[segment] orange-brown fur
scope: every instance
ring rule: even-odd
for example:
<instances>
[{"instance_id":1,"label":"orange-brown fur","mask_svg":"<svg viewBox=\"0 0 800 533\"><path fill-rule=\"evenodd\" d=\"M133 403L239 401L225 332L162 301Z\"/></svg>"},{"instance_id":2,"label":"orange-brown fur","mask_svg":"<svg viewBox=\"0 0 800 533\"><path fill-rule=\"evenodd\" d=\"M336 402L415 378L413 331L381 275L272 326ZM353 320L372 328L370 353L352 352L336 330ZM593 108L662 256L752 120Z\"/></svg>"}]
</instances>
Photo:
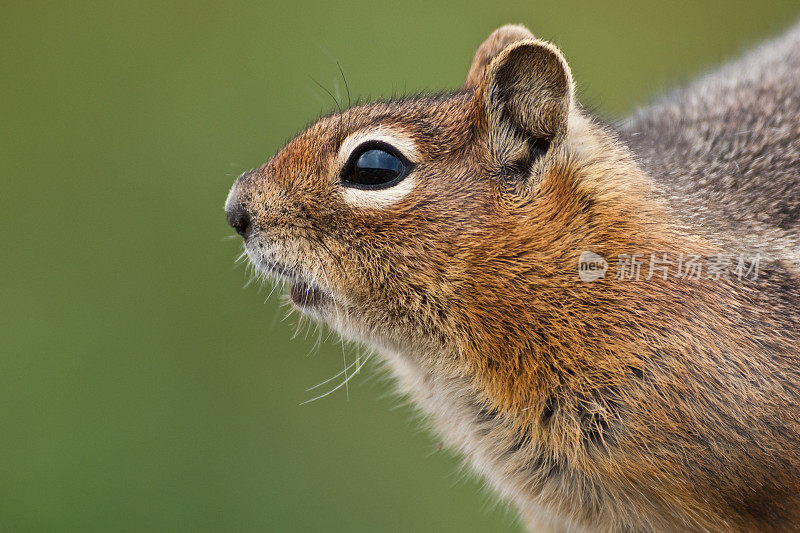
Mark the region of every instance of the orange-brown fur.
<instances>
[{"instance_id":1,"label":"orange-brown fur","mask_svg":"<svg viewBox=\"0 0 800 533\"><path fill-rule=\"evenodd\" d=\"M402 388L431 416L434 425L504 497L513 502L530 528L550 530L633 531L705 530L714 531L794 530L800 528L800 299L797 272L775 257L764 262L759 280L653 278L639 281L617 281L612 274L587 284L577 277L578 256L587 249L612 260L620 254L711 255L720 252L719 242L683 221L616 134L590 119L574 101L571 75L558 50L519 27L503 27L480 47L463 89L452 94L362 105L323 119L299 135L265 165L240 177L230 194L228 211L243 210L251 219L245 245L253 263L299 283L312 283L323 296L317 304L302 311L381 351L397 374ZM335 155L346 135L379 125L411 138L419 153L413 191L394 205L376 209L345 202ZM542 157L531 156L533 142L548 142Z\"/></svg>"}]
</instances>

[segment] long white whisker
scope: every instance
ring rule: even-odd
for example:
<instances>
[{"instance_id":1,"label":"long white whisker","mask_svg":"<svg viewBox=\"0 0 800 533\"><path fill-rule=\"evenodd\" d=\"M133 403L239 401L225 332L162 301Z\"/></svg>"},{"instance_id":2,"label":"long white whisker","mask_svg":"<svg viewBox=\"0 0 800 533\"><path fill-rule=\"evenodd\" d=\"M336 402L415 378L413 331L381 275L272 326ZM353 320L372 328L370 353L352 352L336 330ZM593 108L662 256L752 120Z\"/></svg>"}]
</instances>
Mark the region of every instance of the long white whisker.
<instances>
[{"instance_id":1,"label":"long white whisker","mask_svg":"<svg viewBox=\"0 0 800 533\"><path fill-rule=\"evenodd\" d=\"M316 397L303 402L299 405L304 405L317 400L325 397L340 389L341 387L345 386L350 379L357 374L370 358L371 357L366 357L362 363L362 364L358 366L354 372L350 374L348 378L337 386L329 391Z\"/></svg>"},{"instance_id":2,"label":"long white whisker","mask_svg":"<svg viewBox=\"0 0 800 533\"><path fill-rule=\"evenodd\" d=\"M346 398L349 402L349 387L348 383L349 381L349 377L346 372L348 367L347 368L346 354L345 350L344 341L342 341L342 357L345 374L345 378L344 382L345 384Z\"/></svg>"},{"instance_id":3,"label":"long white whisker","mask_svg":"<svg viewBox=\"0 0 800 533\"><path fill-rule=\"evenodd\" d=\"M343 380L330 390L300 404L304 405L330 395L343 387L346 391L349 400L349 382L355 375L359 373L371 358L371 352L365 356L358 350L354 362L347 362L347 350L344 339L340 337L341 344L343 369L335 375L305 390L308 392L316 390L344 376ZM270 288L265 302L270 300L277 289L286 285L283 279L277 279L261 268L265 261L260 248L255 249L246 247L236 260L236 264L247 262L247 267L249 278L245 287L255 282L261 282L259 289ZM296 317L293 339L303 333L306 339L312 327L317 327L316 341L310 350L309 355L318 350L323 340L323 328L315 321L311 320L303 313L295 315L291 306L286 306L290 308L281 320L283 321L292 316ZM315 273L328 290L337 324L343 324L343 314L346 310L339 302L337 298L326 269L322 254L318 251L314 250L317 268ZM313 283L305 283L306 297L309 298L314 287ZM278 317L276 312L273 324ZM330 329L328 334L334 334Z\"/></svg>"},{"instance_id":4,"label":"long white whisker","mask_svg":"<svg viewBox=\"0 0 800 533\"><path fill-rule=\"evenodd\" d=\"M337 374L331 377L312 387L306 389L307 392L311 391L320 387L332 381L337 378L343 374L348 370L357 364L357 361L353 361L355 362L349 364L346 369L341 371Z\"/></svg>"},{"instance_id":5,"label":"long white whisker","mask_svg":"<svg viewBox=\"0 0 800 533\"><path fill-rule=\"evenodd\" d=\"M337 322L341 324L341 318L339 312L340 307L336 301L332 285L325 269L324 262L319 252L316 253L318 263L320 267L326 285L330 292L334 310L337 318ZM345 378L344 382L345 386L347 400L349 401L349 379L347 372L349 366L346 359L346 353L343 339L341 339L342 351L342 356ZM357 355L356 363L360 363L360 359Z\"/></svg>"}]
</instances>

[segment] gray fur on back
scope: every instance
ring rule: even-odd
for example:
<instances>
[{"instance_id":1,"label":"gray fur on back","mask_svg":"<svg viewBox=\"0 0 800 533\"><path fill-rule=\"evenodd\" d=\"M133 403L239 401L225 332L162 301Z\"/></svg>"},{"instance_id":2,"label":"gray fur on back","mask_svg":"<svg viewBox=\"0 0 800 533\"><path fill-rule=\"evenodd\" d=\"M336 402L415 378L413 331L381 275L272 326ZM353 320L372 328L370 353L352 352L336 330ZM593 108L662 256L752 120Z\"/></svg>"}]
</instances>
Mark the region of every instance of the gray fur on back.
<instances>
[{"instance_id":1,"label":"gray fur on back","mask_svg":"<svg viewBox=\"0 0 800 533\"><path fill-rule=\"evenodd\" d=\"M650 174L677 217L705 233L717 243L730 249L756 251L777 260L800 261L800 23L780 37L766 43L744 56L650 106L637 112L620 126L618 132Z\"/></svg>"}]
</instances>

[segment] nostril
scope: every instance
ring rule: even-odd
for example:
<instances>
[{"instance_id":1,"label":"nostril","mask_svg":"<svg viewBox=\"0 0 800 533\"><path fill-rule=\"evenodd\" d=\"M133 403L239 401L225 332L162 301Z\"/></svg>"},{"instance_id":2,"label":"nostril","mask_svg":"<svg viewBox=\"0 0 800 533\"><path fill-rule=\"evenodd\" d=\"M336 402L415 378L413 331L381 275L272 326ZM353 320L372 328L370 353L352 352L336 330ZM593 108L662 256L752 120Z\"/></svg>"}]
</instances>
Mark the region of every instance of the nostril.
<instances>
[{"instance_id":1,"label":"nostril","mask_svg":"<svg viewBox=\"0 0 800 533\"><path fill-rule=\"evenodd\" d=\"M234 228L239 235L246 238L251 225L251 220L249 214L242 204L236 204L231 209L226 212L226 219L229 225Z\"/></svg>"}]
</instances>

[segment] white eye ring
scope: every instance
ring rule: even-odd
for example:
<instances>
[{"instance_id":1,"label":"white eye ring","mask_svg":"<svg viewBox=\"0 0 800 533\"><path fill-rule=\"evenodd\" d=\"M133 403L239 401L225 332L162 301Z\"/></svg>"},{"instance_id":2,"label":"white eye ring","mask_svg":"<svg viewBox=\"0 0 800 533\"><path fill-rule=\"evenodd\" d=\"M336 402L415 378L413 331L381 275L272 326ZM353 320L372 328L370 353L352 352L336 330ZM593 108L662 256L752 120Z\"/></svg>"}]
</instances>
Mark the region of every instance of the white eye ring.
<instances>
[{"instance_id":1,"label":"white eye ring","mask_svg":"<svg viewBox=\"0 0 800 533\"><path fill-rule=\"evenodd\" d=\"M389 145L399 152L412 164L418 162L418 151L415 143L409 136L385 127L380 127L353 133L344 140L338 152L338 173L342 171L353 152L366 143L376 142ZM416 180L413 172L405 177L395 185L386 188L376 189L363 189L351 187L342 187L341 192L346 202L352 205L367 208L381 208L389 206L398 202L407 196L416 187Z\"/></svg>"},{"instance_id":2,"label":"white eye ring","mask_svg":"<svg viewBox=\"0 0 800 533\"><path fill-rule=\"evenodd\" d=\"M344 188L342 192L345 201L352 205L367 208L383 208L394 204L400 201L408 195L416 187L416 181L414 176L408 176L396 185L388 188L374 190L351 188Z\"/></svg>"}]
</instances>

